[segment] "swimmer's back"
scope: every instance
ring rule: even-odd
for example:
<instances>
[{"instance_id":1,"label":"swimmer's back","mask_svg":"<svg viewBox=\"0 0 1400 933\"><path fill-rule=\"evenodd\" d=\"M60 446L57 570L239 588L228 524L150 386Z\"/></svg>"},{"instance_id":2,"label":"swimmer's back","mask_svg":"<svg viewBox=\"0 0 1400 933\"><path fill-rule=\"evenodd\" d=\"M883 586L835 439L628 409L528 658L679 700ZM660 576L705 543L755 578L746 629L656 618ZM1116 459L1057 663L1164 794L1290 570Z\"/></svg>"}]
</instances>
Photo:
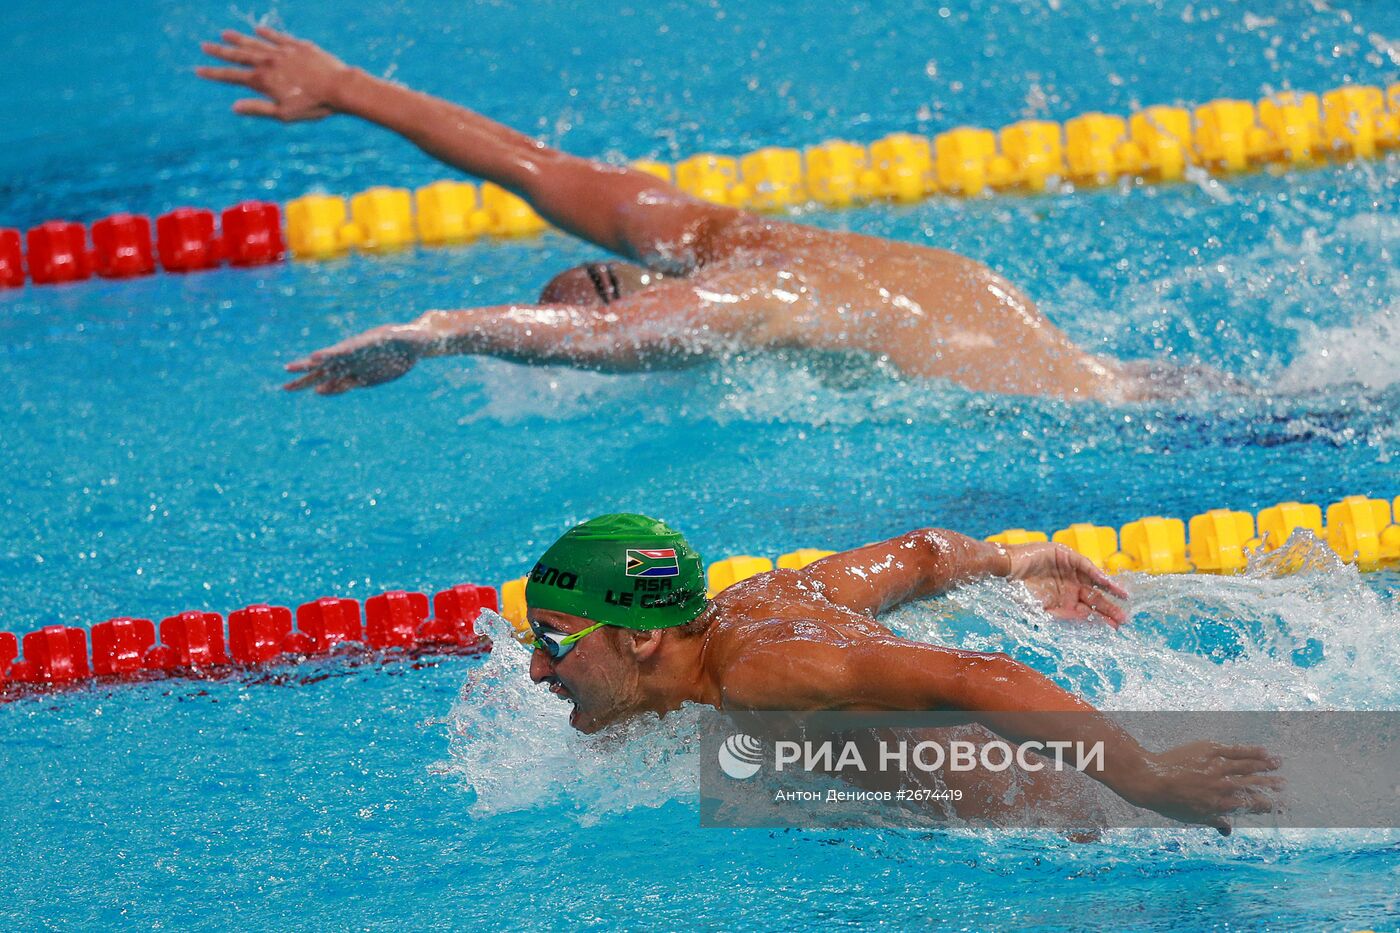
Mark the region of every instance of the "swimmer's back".
<instances>
[{"instance_id":1,"label":"swimmer's back","mask_svg":"<svg viewBox=\"0 0 1400 933\"><path fill-rule=\"evenodd\" d=\"M751 275L750 288L764 293L778 325L773 344L821 349L861 351L885 358L908 375L952 379L975 390L1022 394L1047 394L1070 398L1103 398L1118 395L1119 374L1111 361L1085 352L1049 321L1026 295L985 264L942 249L843 232L833 232L736 212L715 229L708 246L708 261L691 274L699 288L712 279L731 289L735 271Z\"/></svg>"}]
</instances>

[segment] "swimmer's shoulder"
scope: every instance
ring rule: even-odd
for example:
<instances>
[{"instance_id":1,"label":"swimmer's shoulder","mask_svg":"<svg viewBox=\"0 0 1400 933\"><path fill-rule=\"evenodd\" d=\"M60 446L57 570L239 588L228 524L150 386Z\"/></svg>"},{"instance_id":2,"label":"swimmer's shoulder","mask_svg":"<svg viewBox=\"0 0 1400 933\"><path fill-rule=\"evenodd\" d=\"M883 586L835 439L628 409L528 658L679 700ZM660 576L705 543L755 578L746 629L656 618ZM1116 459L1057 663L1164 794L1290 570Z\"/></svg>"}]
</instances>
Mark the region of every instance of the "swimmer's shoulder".
<instances>
[{"instance_id":1,"label":"swimmer's shoulder","mask_svg":"<svg viewBox=\"0 0 1400 933\"><path fill-rule=\"evenodd\" d=\"M825 259L840 259L845 266L852 262L911 262L943 273L992 272L985 264L955 252L937 247L846 231L837 231L730 208L715 210L707 215L697 231L696 250L701 266L713 265L741 256L751 260L767 255L787 262L801 258L818 263Z\"/></svg>"},{"instance_id":2,"label":"swimmer's shoulder","mask_svg":"<svg viewBox=\"0 0 1400 933\"><path fill-rule=\"evenodd\" d=\"M833 689L848 681L850 674L845 648L871 637L858 626L848 626L815 613L781 617L767 614L721 616L709 636L703 662L707 679L717 688L720 709L780 710L828 708L833 698Z\"/></svg>"},{"instance_id":3,"label":"swimmer's shoulder","mask_svg":"<svg viewBox=\"0 0 1400 933\"><path fill-rule=\"evenodd\" d=\"M779 569L741 581L721 592L712 600L708 655L721 667L751 655L781 655L785 646L820 644L840 646L862 638L890 634L889 630L876 621L833 605L802 571Z\"/></svg>"},{"instance_id":4,"label":"swimmer's shoulder","mask_svg":"<svg viewBox=\"0 0 1400 933\"><path fill-rule=\"evenodd\" d=\"M732 585L723 590L712 599L712 604L727 616L746 617L766 614L771 608L791 606L795 602L800 602L812 596L805 583L805 577L798 571L787 569L777 569L755 575Z\"/></svg>"},{"instance_id":5,"label":"swimmer's shoulder","mask_svg":"<svg viewBox=\"0 0 1400 933\"><path fill-rule=\"evenodd\" d=\"M833 231L740 210L731 210L726 213L717 213L709 217L698 240L699 251L704 258L702 265L717 264L741 257L747 261L771 259L788 261L807 256L818 258L825 252L848 253L852 244L865 241L887 244L891 242L839 231Z\"/></svg>"}]
</instances>

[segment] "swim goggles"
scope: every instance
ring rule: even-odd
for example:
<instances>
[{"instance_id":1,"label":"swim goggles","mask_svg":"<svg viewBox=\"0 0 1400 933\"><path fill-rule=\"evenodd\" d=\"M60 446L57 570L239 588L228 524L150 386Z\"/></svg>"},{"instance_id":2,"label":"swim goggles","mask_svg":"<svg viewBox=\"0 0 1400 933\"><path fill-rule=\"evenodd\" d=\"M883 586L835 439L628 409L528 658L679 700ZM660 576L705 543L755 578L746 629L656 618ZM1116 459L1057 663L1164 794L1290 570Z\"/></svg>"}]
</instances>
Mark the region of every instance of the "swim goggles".
<instances>
[{"instance_id":1,"label":"swim goggles","mask_svg":"<svg viewBox=\"0 0 1400 933\"><path fill-rule=\"evenodd\" d=\"M525 642L529 647L545 653L551 660L556 663L573 650L579 640L591 633L603 627L606 623L596 623L575 633L567 634L545 630L532 620L527 620L533 640Z\"/></svg>"}]
</instances>

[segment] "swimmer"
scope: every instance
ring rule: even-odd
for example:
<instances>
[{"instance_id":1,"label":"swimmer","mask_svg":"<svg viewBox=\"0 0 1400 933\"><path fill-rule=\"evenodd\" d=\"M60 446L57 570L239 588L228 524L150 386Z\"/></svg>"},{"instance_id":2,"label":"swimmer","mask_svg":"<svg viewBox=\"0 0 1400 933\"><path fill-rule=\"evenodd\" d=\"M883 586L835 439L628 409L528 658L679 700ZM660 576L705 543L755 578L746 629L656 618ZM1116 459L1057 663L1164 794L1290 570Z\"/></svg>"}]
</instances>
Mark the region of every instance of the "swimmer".
<instances>
[{"instance_id":1,"label":"swimmer","mask_svg":"<svg viewBox=\"0 0 1400 933\"><path fill-rule=\"evenodd\" d=\"M625 260L591 262L555 275L535 303L430 311L408 323L377 327L287 365L298 377L285 387L332 395L397 379L424 357L479 353L518 361L614 371L684 366L742 349L786 348L861 353L884 360L909 376L949 379L975 391L1082 399L1122 399L1149 396L1155 389L1121 362L1088 353L1050 322L1026 295L985 265L949 251L851 233L827 231L693 198L645 172L568 155L466 108L403 87L348 66L310 42L259 26L254 37L230 31L202 49L228 66L198 68L200 77L247 88L263 96L236 101L235 113L293 123L347 113L396 132L452 167L503 186L526 200L550 223Z\"/></svg>"},{"instance_id":2,"label":"swimmer","mask_svg":"<svg viewBox=\"0 0 1400 933\"><path fill-rule=\"evenodd\" d=\"M1060 545L1045 543L1006 547L928 528L816 561L801 570L780 569L743 580L708 600L700 558L679 533L646 516L622 514L597 517L569 530L542 555L527 581L528 622L533 635L530 677L573 705L569 723L586 734L646 712L664 715L690 702L727 710L973 711L975 721L1011 741L1061 739L1105 742L1107 769L1095 777L1126 801L1182 821L1204 823L1228 832L1226 814L1234 810L1267 811L1281 781L1265 773L1279 766L1263 749L1201 742L1153 754L1079 698L1007 655L966 651L899 638L877 620L880 613L972 580L999 577L1022 582L1052 615L1070 619L1100 617L1116 628L1127 616L1114 599L1127 593L1083 557ZM1066 718L1062 733L1038 737L1046 724L1033 713L1087 713Z\"/></svg>"}]
</instances>

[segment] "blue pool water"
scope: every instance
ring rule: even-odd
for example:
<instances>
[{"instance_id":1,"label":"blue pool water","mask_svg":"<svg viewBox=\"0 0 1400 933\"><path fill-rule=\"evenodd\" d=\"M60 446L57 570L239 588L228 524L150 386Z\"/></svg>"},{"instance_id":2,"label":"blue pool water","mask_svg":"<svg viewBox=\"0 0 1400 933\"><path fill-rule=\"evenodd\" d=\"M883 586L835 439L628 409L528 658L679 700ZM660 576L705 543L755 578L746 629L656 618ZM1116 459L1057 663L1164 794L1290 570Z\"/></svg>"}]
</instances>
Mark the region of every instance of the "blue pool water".
<instances>
[{"instance_id":1,"label":"blue pool water","mask_svg":"<svg viewBox=\"0 0 1400 933\"><path fill-rule=\"evenodd\" d=\"M1002 270L1078 340L1108 354L1217 364L1259 388L1244 396L1205 391L1186 403L1116 407L994 397L899 379L881 367L793 355L738 358L693 371L611 376L467 359L432 361L393 385L332 400L280 393L280 364L352 332L434 308L531 298L554 271L598 253L562 236L271 268L0 293L1 630L346 595L515 577L563 527L599 511L649 509L684 529L707 557L859 543L930 523L976 534L1274 504L1400 493L1399 161L1382 161L1189 184L807 213L807 222L957 249ZM525 681L523 650L509 644L489 659L312 667L252 680L92 689L0 706L0 924L11 927L401 928L499 926L788 927L807 922L962 928L1395 928L1400 838L1389 832L1119 832L1092 846L1036 834L720 831L697 827L695 762L678 724L667 723L618 750L569 735L563 706ZM585 155L664 157L1043 117L1397 79L1400 6L1388 5L991 1L974 4L814 4L795 13L730 3L580 4L283 3L276 19L379 73L452 97ZM450 174L402 142L346 121L291 127L236 120L226 112L234 93L195 82L196 42L240 21L227 7L140 3L13 10L0 41L0 225L24 227L58 215L87 222L106 214L421 183ZM1300 578L1131 578L1133 622L1120 633L1050 624L998 586L975 587L892 620L906 635L1012 653L1108 708L1396 708L1400 577L1325 564Z\"/></svg>"}]
</instances>

